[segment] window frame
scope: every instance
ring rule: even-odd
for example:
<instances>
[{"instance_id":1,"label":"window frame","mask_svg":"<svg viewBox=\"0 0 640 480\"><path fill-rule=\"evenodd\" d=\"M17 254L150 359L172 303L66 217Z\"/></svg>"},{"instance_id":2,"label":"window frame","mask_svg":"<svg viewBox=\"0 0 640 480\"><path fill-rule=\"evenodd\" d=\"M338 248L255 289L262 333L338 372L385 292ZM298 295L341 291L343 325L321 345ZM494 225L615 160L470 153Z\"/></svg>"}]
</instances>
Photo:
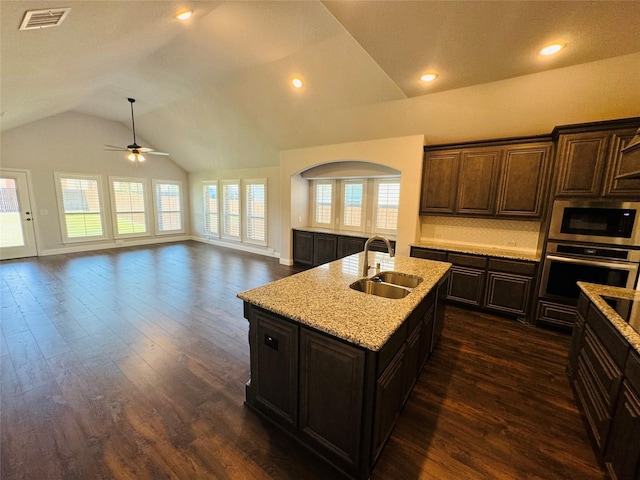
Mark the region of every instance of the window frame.
<instances>
[{"instance_id":1,"label":"window frame","mask_svg":"<svg viewBox=\"0 0 640 480\"><path fill-rule=\"evenodd\" d=\"M155 235L164 235L185 234L184 202L183 199L184 192L181 180L174 180L152 179L153 193L153 205L154 219ZM158 198L157 187L160 185L177 185L179 189L180 221L181 224L179 229L165 230L160 230L159 226L160 214L158 207Z\"/></svg>"},{"instance_id":2,"label":"window frame","mask_svg":"<svg viewBox=\"0 0 640 480\"><path fill-rule=\"evenodd\" d=\"M351 231L364 232L366 226L367 196L367 191L368 183L366 179L362 178L348 178L340 181L340 205L339 228L342 230L347 230ZM361 210L360 219L360 225L358 226L349 225L345 224L346 196L346 187L351 184L358 184L362 186Z\"/></svg>"},{"instance_id":3,"label":"window frame","mask_svg":"<svg viewBox=\"0 0 640 480\"><path fill-rule=\"evenodd\" d=\"M102 241L108 239L107 224L105 216L103 187L102 176L98 174L83 174L60 172L54 172L56 196L58 204L59 221L61 230L62 243L74 243L98 241ZM97 197L99 210L98 214L100 220L102 235L75 237L69 237L68 233L66 217L67 213L64 206L64 200L63 191L61 183L62 179L79 180L88 180L95 181L97 186Z\"/></svg>"},{"instance_id":4,"label":"window frame","mask_svg":"<svg viewBox=\"0 0 640 480\"><path fill-rule=\"evenodd\" d=\"M203 228L204 234L210 237L220 238L221 234L221 217L220 213L221 195L219 182L216 179L211 181L204 181L202 190L203 194ZM207 221L207 217L212 214L209 212L207 199L209 186L215 186L217 199L216 200L217 206L215 214L217 218L216 225L216 231L214 232L206 227L211 223Z\"/></svg>"},{"instance_id":5,"label":"window frame","mask_svg":"<svg viewBox=\"0 0 640 480\"><path fill-rule=\"evenodd\" d=\"M320 228L334 228L335 222L336 200L336 181L333 179L319 179L311 181L311 212L312 226ZM317 222L317 185L326 185L327 184L331 185L332 189L331 193L330 214L330 223Z\"/></svg>"},{"instance_id":6,"label":"window frame","mask_svg":"<svg viewBox=\"0 0 640 480\"><path fill-rule=\"evenodd\" d=\"M110 193L112 225L115 239L150 236L151 235L149 221L149 216L148 212L149 208L148 201L148 186L146 178L129 177L109 176L109 189ZM142 184L143 196L143 203L144 209L142 213L144 214L145 228L144 232L125 233L123 234L118 231L118 211L116 199L114 182L131 183L138 183ZM138 212L128 212L131 213L140 213Z\"/></svg>"},{"instance_id":7,"label":"window frame","mask_svg":"<svg viewBox=\"0 0 640 480\"><path fill-rule=\"evenodd\" d=\"M242 200L241 209L242 241L246 243L265 246L267 245L268 237L268 197L267 178L256 178L254 179L244 179L242 182ZM264 185L264 240L249 238L249 222L250 218L248 210L250 206L247 189L251 185Z\"/></svg>"},{"instance_id":8,"label":"window frame","mask_svg":"<svg viewBox=\"0 0 640 480\"><path fill-rule=\"evenodd\" d=\"M226 179L224 180L220 180L222 204L221 206L220 223L221 230L220 235L223 239L238 241L242 241L242 213L243 209L242 194L242 187L240 179ZM233 185L238 186L238 235L233 235L226 232L228 223L227 220L228 215L226 212L226 187Z\"/></svg>"},{"instance_id":9,"label":"window frame","mask_svg":"<svg viewBox=\"0 0 640 480\"><path fill-rule=\"evenodd\" d=\"M374 181L373 202L372 225L372 233L398 234L397 233L399 222L400 192L401 178L399 177L387 177L383 178L376 178ZM378 216L379 184L398 184L398 207L397 205L398 219L395 229L387 229L378 227L377 216Z\"/></svg>"}]
</instances>

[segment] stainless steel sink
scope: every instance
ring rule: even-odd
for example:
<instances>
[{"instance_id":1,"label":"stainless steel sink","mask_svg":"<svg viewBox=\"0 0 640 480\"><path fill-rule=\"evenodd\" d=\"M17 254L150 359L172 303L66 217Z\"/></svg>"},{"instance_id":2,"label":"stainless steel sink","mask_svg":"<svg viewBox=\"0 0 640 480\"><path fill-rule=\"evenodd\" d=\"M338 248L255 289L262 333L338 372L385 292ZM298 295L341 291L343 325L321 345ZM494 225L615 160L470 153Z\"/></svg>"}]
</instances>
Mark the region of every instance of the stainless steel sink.
<instances>
[{"instance_id":1,"label":"stainless steel sink","mask_svg":"<svg viewBox=\"0 0 640 480\"><path fill-rule=\"evenodd\" d=\"M374 281L378 279L383 282L401 286L409 288L415 288L421 283L423 279L419 277L401 273L394 271L386 271L375 275L370 279Z\"/></svg>"},{"instance_id":2,"label":"stainless steel sink","mask_svg":"<svg viewBox=\"0 0 640 480\"><path fill-rule=\"evenodd\" d=\"M372 279L363 278L351 284L350 288L361 292L391 299L398 299L403 298L409 294L411 290L394 284L371 280Z\"/></svg>"}]
</instances>

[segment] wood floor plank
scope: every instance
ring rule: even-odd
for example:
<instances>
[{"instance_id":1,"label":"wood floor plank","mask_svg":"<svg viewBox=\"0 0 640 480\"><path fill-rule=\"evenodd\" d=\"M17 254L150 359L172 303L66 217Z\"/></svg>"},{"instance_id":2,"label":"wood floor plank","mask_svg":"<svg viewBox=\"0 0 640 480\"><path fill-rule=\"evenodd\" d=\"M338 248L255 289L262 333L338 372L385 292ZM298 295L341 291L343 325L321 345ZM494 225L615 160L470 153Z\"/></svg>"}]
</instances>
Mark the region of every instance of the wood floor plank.
<instances>
[{"instance_id":1,"label":"wood floor plank","mask_svg":"<svg viewBox=\"0 0 640 480\"><path fill-rule=\"evenodd\" d=\"M2 344L0 353L1 435L0 472L2 480L81 479L242 479L315 480L340 478L333 469L244 406L245 384L249 377L248 328L237 293L300 271L280 264L276 259L192 242L146 246L0 262L0 277ZM556 332L528 327L507 319L458 308L449 308L442 340L426 366L373 473L372 480L423 479L603 479L563 370L570 337Z\"/></svg>"}]
</instances>

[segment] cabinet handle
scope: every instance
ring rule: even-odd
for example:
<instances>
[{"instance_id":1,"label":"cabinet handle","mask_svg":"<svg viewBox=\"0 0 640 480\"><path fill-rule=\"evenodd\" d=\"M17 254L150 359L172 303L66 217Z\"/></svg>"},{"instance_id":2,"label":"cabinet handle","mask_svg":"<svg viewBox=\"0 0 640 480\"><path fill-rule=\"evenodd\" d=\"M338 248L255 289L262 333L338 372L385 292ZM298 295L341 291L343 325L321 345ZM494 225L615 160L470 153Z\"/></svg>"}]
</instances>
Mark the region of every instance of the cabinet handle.
<instances>
[{"instance_id":1,"label":"cabinet handle","mask_svg":"<svg viewBox=\"0 0 640 480\"><path fill-rule=\"evenodd\" d=\"M273 349L277 351L278 351L278 343L279 343L277 339L267 334L265 334L264 339L264 344Z\"/></svg>"}]
</instances>

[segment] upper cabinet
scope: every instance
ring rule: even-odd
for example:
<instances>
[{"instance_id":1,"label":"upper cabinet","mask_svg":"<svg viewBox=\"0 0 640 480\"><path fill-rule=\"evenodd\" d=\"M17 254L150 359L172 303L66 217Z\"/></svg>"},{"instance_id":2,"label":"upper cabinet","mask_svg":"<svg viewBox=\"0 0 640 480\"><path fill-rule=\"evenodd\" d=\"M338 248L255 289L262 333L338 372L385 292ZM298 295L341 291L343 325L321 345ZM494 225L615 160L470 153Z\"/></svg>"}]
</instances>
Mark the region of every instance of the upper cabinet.
<instances>
[{"instance_id":1,"label":"upper cabinet","mask_svg":"<svg viewBox=\"0 0 640 480\"><path fill-rule=\"evenodd\" d=\"M629 142L638 128L637 118L630 121L624 121L562 127L558 127L554 133L558 135L558 147L557 166L558 178L556 190L556 197L635 197L640 195L640 179L617 179L618 176L637 170L640 165L631 165L632 161L622 156L621 151Z\"/></svg>"},{"instance_id":2,"label":"upper cabinet","mask_svg":"<svg viewBox=\"0 0 640 480\"><path fill-rule=\"evenodd\" d=\"M535 141L526 139L485 142L481 143L442 147L425 147L420 213L424 215L458 215L521 218L539 218L542 214L548 181L552 148L551 139L537 137Z\"/></svg>"}]
</instances>

